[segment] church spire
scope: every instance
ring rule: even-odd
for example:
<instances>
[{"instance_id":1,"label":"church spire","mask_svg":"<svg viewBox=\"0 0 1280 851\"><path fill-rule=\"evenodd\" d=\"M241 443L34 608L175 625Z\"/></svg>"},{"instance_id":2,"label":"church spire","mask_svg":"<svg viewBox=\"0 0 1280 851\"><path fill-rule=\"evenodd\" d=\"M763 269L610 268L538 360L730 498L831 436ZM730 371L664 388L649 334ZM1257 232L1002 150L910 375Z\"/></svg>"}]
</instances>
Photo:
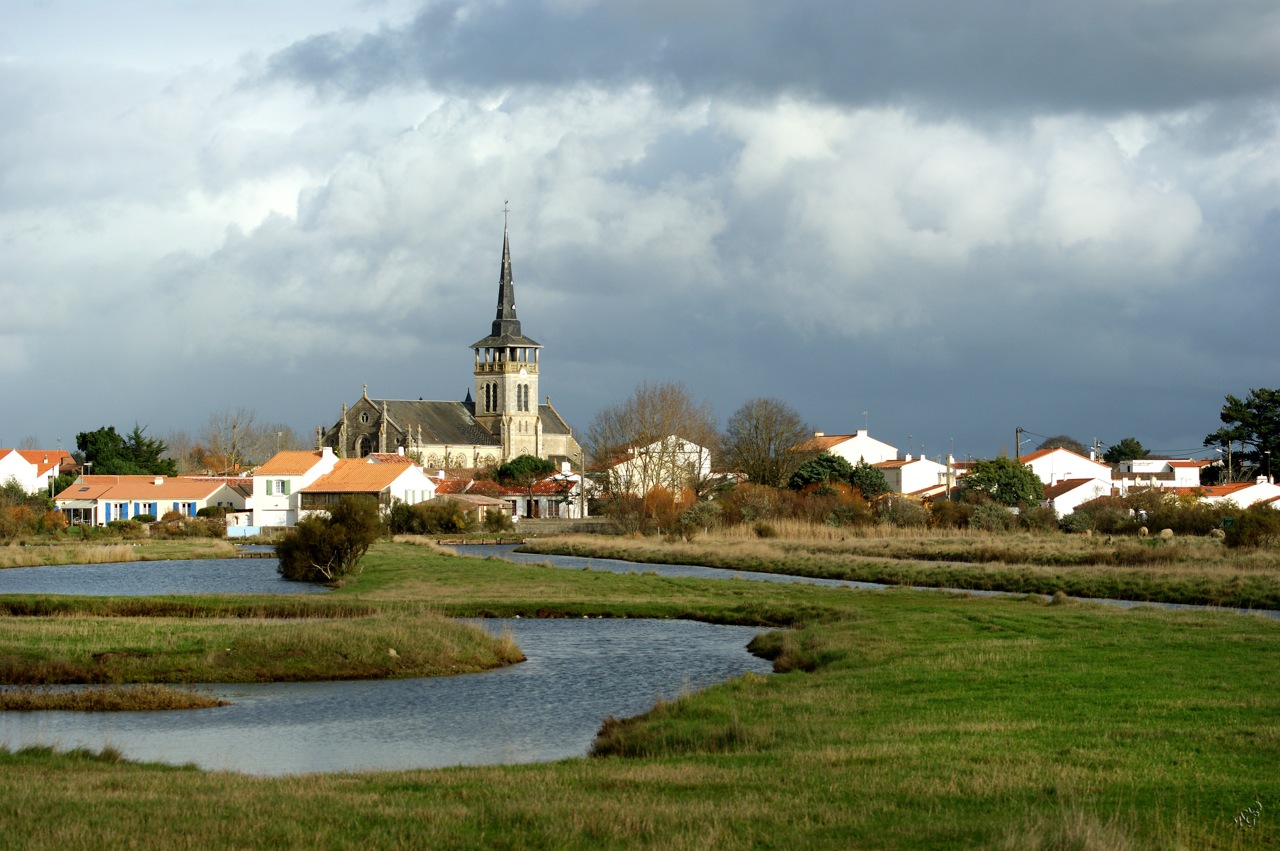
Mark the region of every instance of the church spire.
<instances>
[{"instance_id":1,"label":"church spire","mask_svg":"<svg viewBox=\"0 0 1280 851\"><path fill-rule=\"evenodd\" d=\"M497 312L492 328L492 336L496 337L509 336L517 338L521 336L521 326L516 314L513 277L508 234L504 221L504 237L501 263Z\"/></svg>"},{"instance_id":2,"label":"church spire","mask_svg":"<svg viewBox=\"0 0 1280 851\"><path fill-rule=\"evenodd\" d=\"M491 335L473 344L472 348L516 346L539 347L539 344L523 335L520 321L517 317L514 290L514 282L508 232L506 221L507 210L504 205L504 231L497 308L496 315L491 327Z\"/></svg>"}]
</instances>

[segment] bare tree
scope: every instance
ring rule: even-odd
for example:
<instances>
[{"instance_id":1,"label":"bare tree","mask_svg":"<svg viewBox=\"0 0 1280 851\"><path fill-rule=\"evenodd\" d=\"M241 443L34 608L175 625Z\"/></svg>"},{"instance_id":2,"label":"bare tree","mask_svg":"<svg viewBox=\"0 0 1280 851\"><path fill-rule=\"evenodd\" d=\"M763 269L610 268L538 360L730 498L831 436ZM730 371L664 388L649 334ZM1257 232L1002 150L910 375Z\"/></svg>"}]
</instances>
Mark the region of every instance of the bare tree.
<instances>
[{"instance_id":1,"label":"bare tree","mask_svg":"<svg viewBox=\"0 0 1280 851\"><path fill-rule=\"evenodd\" d=\"M258 423L255 412L242 408L228 409L212 414L200 435L200 444L192 449L201 467L211 472L232 474L245 472L248 468L263 463L278 451L309 448L293 428L282 423Z\"/></svg>"},{"instance_id":2,"label":"bare tree","mask_svg":"<svg viewBox=\"0 0 1280 851\"><path fill-rule=\"evenodd\" d=\"M179 475L189 475L195 473L202 472L204 468L197 453L199 447L186 430L173 429L165 434L163 440L167 447L164 457L171 459L174 463Z\"/></svg>"},{"instance_id":3,"label":"bare tree","mask_svg":"<svg viewBox=\"0 0 1280 851\"><path fill-rule=\"evenodd\" d=\"M199 454L202 464L209 472L233 474L241 472L251 461L262 460L254 457L261 454L259 430L255 428L256 413L244 408L228 409L212 413L200 436L201 444Z\"/></svg>"},{"instance_id":4,"label":"bare tree","mask_svg":"<svg viewBox=\"0 0 1280 851\"><path fill-rule=\"evenodd\" d=\"M23 450L36 450L41 449L39 438L34 435L25 435L19 442L16 448Z\"/></svg>"},{"instance_id":5,"label":"bare tree","mask_svg":"<svg viewBox=\"0 0 1280 851\"><path fill-rule=\"evenodd\" d=\"M775 487L783 487L806 457L792 450L812 434L810 426L802 420L798 413L780 400L772 398L756 398L745 403L730 417L724 439L725 460L727 465L743 474L753 483Z\"/></svg>"},{"instance_id":6,"label":"bare tree","mask_svg":"<svg viewBox=\"0 0 1280 851\"><path fill-rule=\"evenodd\" d=\"M657 486L678 493L688 486L700 497L711 484L711 459L718 446L719 435L710 405L694 401L685 385L676 381L656 384L642 383L628 399L599 411L584 435L584 444L600 486L614 498L626 495L642 496Z\"/></svg>"}]
</instances>

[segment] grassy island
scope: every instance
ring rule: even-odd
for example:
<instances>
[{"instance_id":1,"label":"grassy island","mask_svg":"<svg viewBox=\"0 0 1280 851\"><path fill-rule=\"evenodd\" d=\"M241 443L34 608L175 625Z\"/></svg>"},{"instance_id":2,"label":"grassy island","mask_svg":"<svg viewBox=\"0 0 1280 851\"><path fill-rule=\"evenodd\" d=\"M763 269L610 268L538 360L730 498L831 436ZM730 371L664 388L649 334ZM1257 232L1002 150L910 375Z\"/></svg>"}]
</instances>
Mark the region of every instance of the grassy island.
<instances>
[{"instance_id":1,"label":"grassy island","mask_svg":"<svg viewBox=\"0 0 1280 851\"><path fill-rule=\"evenodd\" d=\"M1280 623L1260 616L1114 608L1035 596L983 598L895 589L874 591L577 571L453 557L412 545L382 543L370 551L361 577L320 600L288 604L352 607L324 622L381 628L441 615L682 617L762 626L755 647L785 673L748 676L661 704L640 718L607 720L591 757L534 765L266 778L122 761L117 753L55 752L41 748L0 751L0 824L19 826L24 847L166 847L735 848L749 847L1002 848L1272 848L1280 838ZM170 603L208 611L211 629L228 620L225 607L248 601L202 599ZM56 615L33 606L4 616L4 629ZM69 625L131 616L85 605L86 613L66 615ZM286 626L232 623L249 635Z\"/></svg>"},{"instance_id":2,"label":"grassy island","mask_svg":"<svg viewBox=\"0 0 1280 851\"><path fill-rule=\"evenodd\" d=\"M996 535L965 531L854 529L795 525L795 534L760 540L749 527L737 527L689 541L580 535L530 539L521 550L528 552L617 559L634 562L701 565L729 570L777 573L908 586L967 589L1050 595L1061 592L1069 596L1243 608L1280 610L1280 558L1274 549L1227 549L1219 539L1206 537L1148 538L1022 533Z\"/></svg>"}]
</instances>

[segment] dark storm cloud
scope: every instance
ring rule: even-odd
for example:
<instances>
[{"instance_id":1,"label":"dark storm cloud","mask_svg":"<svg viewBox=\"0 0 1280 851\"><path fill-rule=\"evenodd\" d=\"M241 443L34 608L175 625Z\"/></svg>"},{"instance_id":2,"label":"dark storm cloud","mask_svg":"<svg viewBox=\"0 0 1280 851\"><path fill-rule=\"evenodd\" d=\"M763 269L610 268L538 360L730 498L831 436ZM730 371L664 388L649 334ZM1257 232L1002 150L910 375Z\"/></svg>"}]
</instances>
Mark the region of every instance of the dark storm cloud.
<instances>
[{"instance_id":1,"label":"dark storm cloud","mask_svg":"<svg viewBox=\"0 0 1280 851\"><path fill-rule=\"evenodd\" d=\"M846 104L905 102L946 110L1015 108L1036 111L1110 111L1174 109L1214 99L1250 98L1273 91L1280 80L1280 17L1273 2L1202 0L1094 0L1012 3L1001 0L887 0L853 3L842 0L798 4L755 0L748 2L663 3L617 2L578 4L574 11L554 3L429 3L409 24L364 35L319 34L273 56L269 73L358 98L382 87L421 81L442 89L469 90L523 85L622 84L642 80L689 94L772 95L790 93Z\"/></svg>"}]
</instances>

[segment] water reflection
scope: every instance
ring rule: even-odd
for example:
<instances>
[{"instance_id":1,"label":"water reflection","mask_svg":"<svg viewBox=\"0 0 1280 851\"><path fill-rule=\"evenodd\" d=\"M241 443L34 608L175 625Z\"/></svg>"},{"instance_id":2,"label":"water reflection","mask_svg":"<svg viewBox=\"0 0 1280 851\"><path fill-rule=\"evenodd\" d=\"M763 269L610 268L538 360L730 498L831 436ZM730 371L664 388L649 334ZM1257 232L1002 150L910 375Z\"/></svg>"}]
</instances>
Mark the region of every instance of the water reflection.
<instances>
[{"instance_id":1,"label":"water reflection","mask_svg":"<svg viewBox=\"0 0 1280 851\"><path fill-rule=\"evenodd\" d=\"M534 762L584 755L604 717L634 715L647 710L660 698L668 698L752 671L766 674L770 664L747 653L744 647L758 629L680 621L624 620L514 620L479 622L495 633L508 624L529 661L485 674L410 680L212 686L210 692L233 701L233 706L204 710L143 713L0 713L0 742L12 748L37 743L98 749L108 744L121 749L126 757L269 775L372 769L427 768L453 765Z\"/></svg>"}]
</instances>

